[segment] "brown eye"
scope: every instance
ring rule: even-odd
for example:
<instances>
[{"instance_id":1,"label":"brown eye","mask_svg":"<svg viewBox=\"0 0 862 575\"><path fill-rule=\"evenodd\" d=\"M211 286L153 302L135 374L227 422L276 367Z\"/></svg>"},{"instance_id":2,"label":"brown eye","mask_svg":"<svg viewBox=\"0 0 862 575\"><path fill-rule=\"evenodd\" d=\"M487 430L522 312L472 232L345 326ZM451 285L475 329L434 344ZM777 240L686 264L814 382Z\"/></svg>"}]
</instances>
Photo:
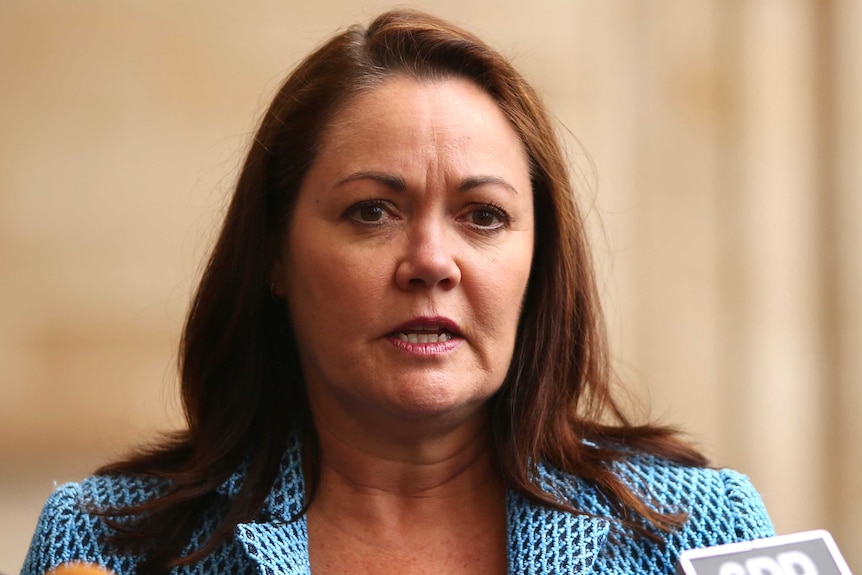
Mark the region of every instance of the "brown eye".
<instances>
[{"instance_id":1,"label":"brown eye","mask_svg":"<svg viewBox=\"0 0 862 575\"><path fill-rule=\"evenodd\" d=\"M371 223L380 221L384 216L384 211L382 207L375 205L366 205L359 208L357 214L359 220Z\"/></svg>"},{"instance_id":2,"label":"brown eye","mask_svg":"<svg viewBox=\"0 0 862 575\"><path fill-rule=\"evenodd\" d=\"M387 225L397 218L397 211L394 205L384 200L372 199L355 203L344 212L343 217L354 224L371 228Z\"/></svg>"},{"instance_id":3,"label":"brown eye","mask_svg":"<svg viewBox=\"0 0 862 575\"><path fill-rule=\"evenodd\" d=\"M488 210L477 210L473 212L472 219L473 223L481 227L491 227L495 225L497 218L496 214Z\"/></svg>"}]
</instances>

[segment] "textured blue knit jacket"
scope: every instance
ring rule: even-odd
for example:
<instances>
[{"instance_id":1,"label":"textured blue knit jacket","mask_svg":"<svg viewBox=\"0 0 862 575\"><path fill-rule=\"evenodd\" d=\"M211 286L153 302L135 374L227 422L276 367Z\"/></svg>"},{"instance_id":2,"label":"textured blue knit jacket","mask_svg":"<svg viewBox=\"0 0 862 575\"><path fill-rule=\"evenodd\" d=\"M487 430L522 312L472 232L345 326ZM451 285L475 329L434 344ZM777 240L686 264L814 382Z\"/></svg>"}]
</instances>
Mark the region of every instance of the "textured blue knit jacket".
<instances>
[{"instance_id":1,"label":"textured blue knit jacket","mask_svg":"<svg viewBox=\"0 0 862 575\"><path fill-rule=\"evenodd\" d=\"M678 553L686 549L753 539L773 535L773 528L760 497L745 476L729 470L713 470L681 466L653 456L636 455L614 465L616 472L631 486L663 510L682 510L690 514L687 522L677 531L663 535L660 544L621 528L605 498L588 482L543 466L541 473L542 484L555 496L566 499L586 515L563 512L528 502L511 491L507 496L508 544L508 572L513 575L598 573L609 574L674 574ZM153 496L156 492L152 480L124 477L94 477L61 486L50 496L41 516L21 574L40 575L59 564L74 561L97 563L122 575L135 573L140 557L110 554L102 544L106 529L99 519L83 510L87 504L113 507L138 502ZM235 536L198 564L177 569L176 574L271 574L310 575L306 520L289 521L300 511L305 494L298 439L285 453L281 470L256 522L237 525ZM196 546L210 533L225 506L216 504L209 515L203 518L188 547ZM222 503L237 495L244 476L239 470L218 490Z\"/></svg>"}]
</instances>

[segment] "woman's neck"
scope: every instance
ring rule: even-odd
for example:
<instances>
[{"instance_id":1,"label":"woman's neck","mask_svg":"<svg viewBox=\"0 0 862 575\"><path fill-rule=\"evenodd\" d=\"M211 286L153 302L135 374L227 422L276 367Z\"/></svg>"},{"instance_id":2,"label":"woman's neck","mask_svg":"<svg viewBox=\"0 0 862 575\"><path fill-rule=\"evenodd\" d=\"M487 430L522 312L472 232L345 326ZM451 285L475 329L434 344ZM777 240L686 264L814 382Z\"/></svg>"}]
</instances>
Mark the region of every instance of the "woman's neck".
<instances>
[{"instance_id":1,"label":"woman's neck","mask_svg":"<svg viewBox=\"0 0 862 575\"><path fill-rule=\"evenodd\" d=\"M461 494L487 489L490 484L501 483L493 456L485 418L456 427L425 434L391 434L359 429L355 426L322 424L316 426L321 456L319 484L321 495L327 490L344 493L352 498L390 499L412 505L409 501L456 497Z\"/></svg>"},{"instance_id":2,"label":"woman's neck","mask_svg":"<svg viewBox=\"0 0 862 575\"><path fill-rule=\"evenodd\" d=\"M460 428L408 443L403 436L394 439L368 436L354 431L346 435L340 426L317 425L321 459L318 490L308 512L310 547L313 561L347 560L362 563L363 557L386 556L392 565L400 565L408 572L420 572L403 563L421 557L430 568L437 559L447 563L435 566L454 572L473 572L462 565L475 561L485 566L505 560L506 523L504 486L493 457L486 425Z\"/></svg>"}]
</instances>

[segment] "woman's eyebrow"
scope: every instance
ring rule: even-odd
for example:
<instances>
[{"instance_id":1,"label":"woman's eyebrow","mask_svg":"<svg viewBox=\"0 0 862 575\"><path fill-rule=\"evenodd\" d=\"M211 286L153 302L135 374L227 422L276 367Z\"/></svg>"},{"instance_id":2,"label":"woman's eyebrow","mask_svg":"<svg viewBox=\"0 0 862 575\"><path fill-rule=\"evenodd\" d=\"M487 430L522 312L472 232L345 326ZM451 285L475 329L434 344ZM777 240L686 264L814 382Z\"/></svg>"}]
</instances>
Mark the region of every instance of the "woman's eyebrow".
<instances>
[{"instance_id":1,"label":"woman's eyebrow","mask_svg":"<svg viewBox=\"0 0 862 575\"><path fill-rule=\"evenodd\" d=\"M396 175L383 172L371 171L358 171L336 182L334 188L351 182L359 180L367 179L381 183L395 191L404 191L407 187L405 181L400 177ZM497 176L487 175L480 175L463 179L458 187L458 191L465 192L486 185L498 185L518 195L517 189L505 179Z\"/></svg>"},{"instance_id":2,"label":"woman's eyebrow","mask_svg":"<svg viewBox=\"0 0 862 575\"><path fill-rule=\"evenodd\" d=\"M487 175L468 177L462 181L459 187L459 191L467 191L471 189L485 185L496 185L501 186L509 190L516 195L519 193L515 187L503 178L497 176Z\"/></svg>"},{"instance_id":3,"label":"woman's eyebrow","mask_svg":"<svg viewBox=\"0 0 862 575\"><path fill-rule=\"evenodd\" d=\"M406 188L406 184L403 179L396 175L381 172L371 171L358 171L338 181L334 187L338 187L347 183L359 180L368 179L379 182L396 191L404 191Z\"/></svg>"}]
</instances>

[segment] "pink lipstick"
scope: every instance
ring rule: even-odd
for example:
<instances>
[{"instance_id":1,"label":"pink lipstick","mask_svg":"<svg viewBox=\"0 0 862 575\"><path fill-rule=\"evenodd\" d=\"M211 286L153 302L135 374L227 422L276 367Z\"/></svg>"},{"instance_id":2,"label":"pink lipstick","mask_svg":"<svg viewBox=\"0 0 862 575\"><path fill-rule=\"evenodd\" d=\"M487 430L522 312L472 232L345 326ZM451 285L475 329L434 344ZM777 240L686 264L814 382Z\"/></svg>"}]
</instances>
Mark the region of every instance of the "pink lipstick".
<instances>
[{"instance_id":1,"label":"pink lipstick","mask_svg":"<svg viewBox=\"0 0 862 575\"><path fill-rule=\"evenodd\" d=\"M455 349L463 341L457 324L448 318L442 317L417 317L398 326L388 335L389 339L398 349L411 354L427 356L445 353Z\"/></svg>"}]
</instances>

